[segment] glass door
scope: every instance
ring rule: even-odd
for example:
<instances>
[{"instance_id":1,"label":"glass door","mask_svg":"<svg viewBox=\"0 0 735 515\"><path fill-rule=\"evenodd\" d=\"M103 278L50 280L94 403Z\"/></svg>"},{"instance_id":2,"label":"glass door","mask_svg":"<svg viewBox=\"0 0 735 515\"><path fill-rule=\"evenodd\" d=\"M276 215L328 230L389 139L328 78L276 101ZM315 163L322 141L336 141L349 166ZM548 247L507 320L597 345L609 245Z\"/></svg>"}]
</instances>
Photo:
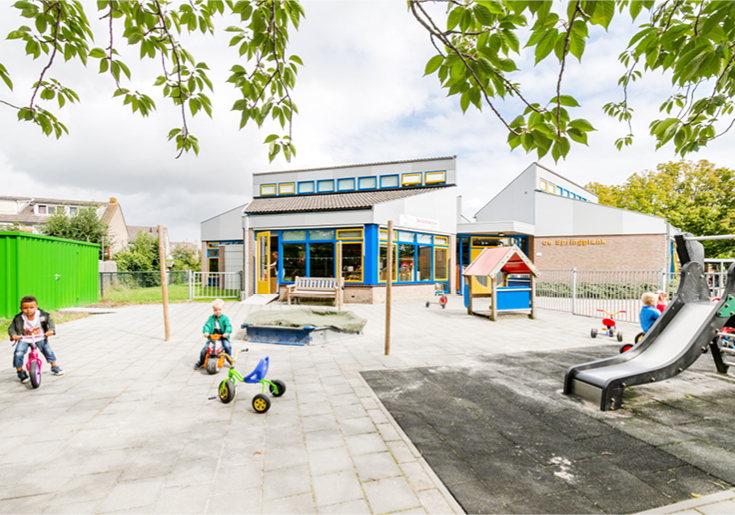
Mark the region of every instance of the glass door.
<instances>
[{"instance_id":1,"label":"glass door","mask_svg":"<svg viewBox=\"0 0 735 515\"><path fill-rule=\"evenodd\" d=\"M256 285L256 294L266 294L275 293L271 291L270 268L270 232L260 232L256 234Z\"/></svg>"}]
</instances>

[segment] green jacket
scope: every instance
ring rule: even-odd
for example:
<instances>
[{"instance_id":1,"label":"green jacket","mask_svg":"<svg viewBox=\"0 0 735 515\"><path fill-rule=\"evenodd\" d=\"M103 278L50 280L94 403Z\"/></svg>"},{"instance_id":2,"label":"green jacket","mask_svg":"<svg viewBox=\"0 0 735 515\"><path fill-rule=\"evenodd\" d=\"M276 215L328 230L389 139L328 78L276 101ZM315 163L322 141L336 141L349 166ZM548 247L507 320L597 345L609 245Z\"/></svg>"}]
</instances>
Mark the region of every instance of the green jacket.
<instances>
[{"instance_id":1,"label":"green jacket","mask_svg":"<svg viewBox=\"0 0 735 515\"><path fill-rule=\"evenodd\" d=\"M40 316L41 327L44 334L49 331L55 332L55 324L49 314L39 308L36 312L36 316ZM22 313L18 313L14 318L8 328L8 333L11 337L15 335L19 336L23 336L23 326Z\"/></svg>"},{"instance_id":2,"label":"green jacket","mask_svg":"<svg viewBox=\"0 0 735 515\"><path fill-rule=\"evenodd\" d=\"M221 315L218 320L222 334L232 335L232 326L227 316L225 315ZM203 333L213 334L215 327L215 321L217 321L214 315L211 315L205 324L203 328Z\"/></svg>"}]
</instances>

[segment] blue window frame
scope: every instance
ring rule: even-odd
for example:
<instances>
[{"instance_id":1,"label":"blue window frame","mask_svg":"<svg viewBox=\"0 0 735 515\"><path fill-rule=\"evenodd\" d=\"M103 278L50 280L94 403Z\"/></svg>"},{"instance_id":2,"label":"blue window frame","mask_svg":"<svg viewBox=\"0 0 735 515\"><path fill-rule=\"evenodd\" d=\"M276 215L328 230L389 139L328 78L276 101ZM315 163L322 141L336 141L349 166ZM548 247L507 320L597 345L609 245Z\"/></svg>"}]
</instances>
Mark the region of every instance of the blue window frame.
<instances>
[{"instance_id":1,"label":"blue window frame","mask_svg":"<svg viewBox=\"0 0 735 515\"><path fill-rule=\"evenodd\" d=\"M355 191L355 178L343 178L337 180L337 191Z\"/></svg>"},{"instance_id":2,"label":"blue window frame","mask_svg":"<svg viewBox=\"0 0 735 515\"><path fill-rule=\"evenodd\" d=\"M298 183L298 194L310 194L315 192L315 188L314 181L304 181Z\"/></svg>"},{"instance_id":3,"label":"blue window frame","mask_svg":"<svg viewBox=\"0 0 735 515\"><path fill-rule=\"evenodd\" d=\"M400 187L399 186L399 177L396 173L396 175L386 175L380 177L380 189L396 188Z\"/></svg>"},{"instance_id":4,"label":"blue window frame","mask_svg":"<svg viewBox=\"0 0 735 515\"><path fill-rule=\"evenodd\" d=\"M317 183L317 192L322 193L331 192L335 191L334 179L331 180L319 180Z\"/></svg>"},{"instance_id":5,"label":"blue window frame","mask_svg":"<svg viewBox=\"0 0 735 515\"><path fill-rule=\"evenodd\" d=\"M377 188L377 177L373 176L369 176L365 177L360 177L358 180L358 190L371 190Z\"/></svg>"}]
</instances>

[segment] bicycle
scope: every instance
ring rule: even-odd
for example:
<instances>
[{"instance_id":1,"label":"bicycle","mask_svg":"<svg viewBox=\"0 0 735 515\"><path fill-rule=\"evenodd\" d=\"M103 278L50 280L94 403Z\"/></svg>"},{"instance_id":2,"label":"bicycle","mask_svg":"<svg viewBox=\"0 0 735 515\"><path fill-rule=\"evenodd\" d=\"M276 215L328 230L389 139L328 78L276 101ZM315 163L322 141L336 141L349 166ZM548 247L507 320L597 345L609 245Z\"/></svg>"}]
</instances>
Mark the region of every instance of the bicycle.
<instances>
[{"instance_id":1,"label":"bicycle","mask_svg":"<svg viewBox=\"0 0 735 515\"><path fill-rule=\"evenodd\" d=\"M602 333L599 333L597 329L592 328L590 334L592 338L596 338L598 334L603 336L616 337L619 342L623 342L623 332L617 332L616 323L613 317L621 313L626 313L626 310L620 310L614 313L609 313L602 309L597 309L597 311L605 313L610 318L604 318L602 321L603 324Z\"/></svg>"},{"instance_id":2,"label":"bicycle","mask_svg":"<svg viewBox=\"0 0 735 515\"><path fill-rule=\"evenodd\" d=\"M28 359L25 368L27 369L33 389L39 388L41 384L42 375L42 362L38 351L38 347L35 342L36 337L32 334L32 341L29 345L30 352L28 355ZM13 346L17 345L20 340L13 341Z\"/></svg>"}]
</instances>

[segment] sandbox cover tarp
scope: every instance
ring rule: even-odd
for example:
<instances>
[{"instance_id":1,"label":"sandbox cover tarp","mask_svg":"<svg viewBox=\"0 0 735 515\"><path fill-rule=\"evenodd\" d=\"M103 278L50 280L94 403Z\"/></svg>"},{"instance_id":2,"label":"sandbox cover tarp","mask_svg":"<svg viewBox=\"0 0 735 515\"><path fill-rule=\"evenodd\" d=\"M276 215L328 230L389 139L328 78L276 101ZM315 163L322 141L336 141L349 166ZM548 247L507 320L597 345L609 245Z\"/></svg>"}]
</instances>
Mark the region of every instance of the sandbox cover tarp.
<instances>
[{"instance_id":1,"label":"sandbox cover tarp","mask_svg":"<svg viewBox=\"0 0 735 515\"><path fill-rule=\"evenodd\" d=\"M330 309L314 309L306 308L300 309L278 311L264 310L257 311L249 315L243 323L255 326L269 326L302 327L308 326L323 327L330 327L345 332L360 333L368 321L361 318L349 311L341 311Z\"/></svg>"}]
</instances>

